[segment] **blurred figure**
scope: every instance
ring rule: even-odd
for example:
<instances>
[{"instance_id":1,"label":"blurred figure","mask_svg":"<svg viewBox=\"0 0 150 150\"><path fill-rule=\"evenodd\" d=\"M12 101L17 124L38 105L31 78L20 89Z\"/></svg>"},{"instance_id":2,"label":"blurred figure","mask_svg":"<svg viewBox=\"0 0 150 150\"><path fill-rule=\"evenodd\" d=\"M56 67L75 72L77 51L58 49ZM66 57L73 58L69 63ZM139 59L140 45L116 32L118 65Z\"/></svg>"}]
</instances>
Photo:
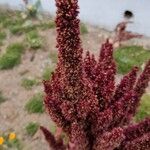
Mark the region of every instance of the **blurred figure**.
<instances>
[{"instance_id":1,"label":"blurred figure","mask_svg":"<svg viewBox=\"0 0 150 150\"><path fill-rule=\"evenodd\" d=\"M121 44L121 42L129 40L135 38L141 38L142 36L142 35L130 32L131 31L126 31L127 25L130 23L134 23L131 21L124 21L118 24L117 25L115 29L115 36L113 40L113 43L115 47L119 47Z\"/></svg>"},{"instance_id":2,"label":"blurred figure","mask_svg":"<svg viewBox=\"0 0 150 150\"><path fill-rule=\"evenodd\" d=\"M129 40L133 38L138 38L142 37L142 35L134 33L127 31L126 32L127 25L130 23L134 23L131 21L125 21L123 22L122 22L118 24L117 25L115 29L116 37L116 41L120 41L118 42Z\"/></svg>"},{"instance_id":3,"label":"blurred figure","mask_svg":"<svg viewBox=\"0 0 150 150\"><path fill-rule=\"evenodd\" d=\"M133 15L132 11L128 10L127 9L124 13L124 21L121 22L117 24L116 28L115 29L115 34L113 38L114 39L110 39L110 42L112 42L115 48L121 46L121 42L122 42L135 38L141 38L142 36L142 35L128 31L126 31L127 27L127 26L129 23L133 23L134 22L129 20L134 17L134 13Z\"/></svg>"},{"instance_id":4,"label":"blurred figure","mask_svg":"<svg viewBox=\"0 0 150 150\"><path fill-rule=\"evenodd\" d=\"M26 4L24 5L28 5L28 0L23 0L23 2Z\"/></svg>"}]
</instances>

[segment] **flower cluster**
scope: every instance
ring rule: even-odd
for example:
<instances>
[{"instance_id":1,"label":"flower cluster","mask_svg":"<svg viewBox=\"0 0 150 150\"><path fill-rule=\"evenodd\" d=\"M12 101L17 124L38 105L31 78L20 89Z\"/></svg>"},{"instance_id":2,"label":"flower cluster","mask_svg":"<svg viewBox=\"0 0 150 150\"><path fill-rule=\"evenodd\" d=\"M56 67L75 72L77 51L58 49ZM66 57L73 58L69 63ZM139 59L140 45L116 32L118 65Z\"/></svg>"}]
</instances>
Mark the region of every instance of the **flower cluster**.
<instances>
[{"instance_id":1,"label":"flower cluster","mask_svg":"<svg viewBox=\"0 0 150 150\"><path fill-rule=\"evenodd\" d=\"M146 150L150 149L150 119L145 120L139 124L133 125L131 123L132 119L136 112L142 95L150 80L150 60L146 65L144 70L138 78L137 76L138 68L134 67L121 81L117 86L115 85L116 65L113 56L113 45L107 40L101 47L99 59L97 62L94 56L87 52L84 60L82 57L82 51L80 37L78 13L78 0L56 0L57 12L56 22L57 30L57 47L59 51L57 67L50 81L44 81L45 93L45 98L44 100L45 106L51 118L57 125L60 128L69 136L69 142L66 146L61 138L55 137L45 128L41 127L47 141L53 150L136 150L134 149L142 150Z\"/></svg>"},{"instance_id":2,"label":"flower cluster","mask_svg":"<svg viewBox=\"0 0 150 150\"><path fill-rule=\"evenodd\" d=\"M6 139L7 142L7 140L10 141L12 141L16 139L16 134L12 132L12 133L9 134L7 138L2 136L0 136L0 146L4 144Z\"/></svg>"}]
</instances>

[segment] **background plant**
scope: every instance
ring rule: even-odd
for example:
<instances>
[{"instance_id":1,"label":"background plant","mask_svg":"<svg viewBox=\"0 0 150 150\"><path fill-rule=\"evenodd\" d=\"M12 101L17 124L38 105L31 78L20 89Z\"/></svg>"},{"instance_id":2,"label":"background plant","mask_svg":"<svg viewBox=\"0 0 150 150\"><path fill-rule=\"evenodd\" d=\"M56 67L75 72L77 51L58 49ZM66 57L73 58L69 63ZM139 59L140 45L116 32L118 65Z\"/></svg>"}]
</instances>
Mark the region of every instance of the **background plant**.
<instances>
[{"instance_id":1,"label":"background plant","mask_svg":"<svg viewBox=\"0 0 150 150\"><path fill-rule=\"evenodd\" d=\"M26 126L25 130L26 128L26 133L30 136L34 136L37 131L39 127L39 124L37 123L31 122Z\"/></svg>"},{"instance_id":2,"label":"background plant","mask_svg":"<svg viewBox=\"0 0 150 150\"><path fill-rule=\"evenodd\" d=\"M33 49L37 49L41 48L42 44L42 40L39 35L38 32L39 31L33 31L35 30L28 32L26 36L26 38L28 42L29 47Z\"/></svg>"},{"instance_id":3,"label":"background plant","mask_svg":"<svg viewBox=\"0 0 150 150\"><path fill-rule=\"evenodd\" d=\"M27 103L26 102L25 108L28 112L29 113L39 113L39 114L44 112L44 108L42 98L43 97L41 93L38 93L36 94L32 97L31 97Z\"/></svg>"},{"instance_id":4,"label":"background plant","mask_svg":"<svg viewBox=\"0 0 150 150\"><path fill-rule=\"evenodd\" d=\"M26 9L26 10L25 14L22 14L26 17L34 17L32 18L38 17L39 14L38 14L41 7L41 1L39 0L35 0L37 1L33 4L30 4L29 1L24 1Z\"/></svg>"},{"instance_id":5,"label":"background plant","mask_svg":"<svg viewBox=\"0 0 150 150\"><path fill-rule=\"evenodd\" d=\"M145 118L150 116L150 94L144 94L141 100L140 105L138 109L138 111L135 117L135 120L139 122L140 121L144 119Z\"/></svg>"},{"instance_id":6,"label":"background plant","mask_svg":"<svg viewBox=\"0 0 150 150\"><path fill-rule=\"evenodd\" d=\"M21 56L23 52L24 48L23 44L19 43L15 43L11 44L11 45L7 47L6 52L2 55L0 57L0 69L8 69L12 68L17 65L20 64L21 60Z\"/></svg>"},{"instance_id":7,"label":"background plant","mask_svg":"<svg viewBox=\"0 0 150 150\"><path fill-rule=\"evenodd\" d=\"M6 37L7 36L5 32L4 31L0 33L0 46L3 45L3 41Z\"/></svg>"},{"instance_id":8,"label":"background plant","mask_svg":"<svg viewBox=\"0 0 150 150\"><path fill-rule=\"evenodd\" d=\"M129 47L125 46L127 47L121 47L116 50L115 49L114 56L114 57L116 61L118 69L118 73L124 74L129 72L132 68L132 67L137 66L142 69L142 67L145 63L150 57L150 52L149 50L145 50L143 47L137 46L127 46Z\"/></svg>"},{"instance_id":9,"label":"background plant","mask_svg":"<svg viewBox=\"0 0 150 150\"><path fill-rule=\"evenodd\" d=\"M21 82L21 86L28 90L32 89L32 87L38 85L39 83L36 79L28 78L23 78Z\"/></svg>"}]
</instances>

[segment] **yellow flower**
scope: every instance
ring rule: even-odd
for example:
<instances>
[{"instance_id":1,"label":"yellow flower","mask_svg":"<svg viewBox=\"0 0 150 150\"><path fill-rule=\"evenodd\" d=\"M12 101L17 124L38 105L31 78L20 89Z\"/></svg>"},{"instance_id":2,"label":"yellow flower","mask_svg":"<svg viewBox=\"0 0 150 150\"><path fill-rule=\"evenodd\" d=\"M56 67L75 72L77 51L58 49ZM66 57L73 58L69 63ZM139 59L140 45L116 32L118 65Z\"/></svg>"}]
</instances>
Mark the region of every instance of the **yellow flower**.
<instances>
[{"instance_id":1,"label":"yellow flower","mask_svg":"<svg viewBox=\"0 0 150 150\"><path fill-rule=\"evenodd\" d=\"M14 140L16 138L16 134L14 133L10 133L9 136L9 140Z\"/></svg>"},{"instance_id":2,"label":"yellow flower","mask_svg":"<svg viewBox=\"0 0 150 150\"><path fill-rule=\"evenodd\" d=\"M4 142L4 138L2 137L0 137L0 144L1 146Z\"/></svg>"}]
</instances>

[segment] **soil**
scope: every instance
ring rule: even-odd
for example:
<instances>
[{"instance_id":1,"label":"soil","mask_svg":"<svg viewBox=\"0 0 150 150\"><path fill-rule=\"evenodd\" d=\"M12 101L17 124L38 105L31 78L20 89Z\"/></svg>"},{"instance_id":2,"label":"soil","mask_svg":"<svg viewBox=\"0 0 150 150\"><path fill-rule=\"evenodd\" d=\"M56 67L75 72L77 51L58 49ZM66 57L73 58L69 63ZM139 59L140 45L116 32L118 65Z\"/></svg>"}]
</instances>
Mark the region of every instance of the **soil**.
<instances>
[{"instance_id":1,"label":"soil","mask_svg":"<svg viewBox=\"0 0 150 150\"><path fill-rule=\"evenodd\" d=\"M55 29L49 29L51 30L41 31L40 34L44 40L44 48L37 50L33 61L31 61L31 56L32 58L33 52L28 49L23 55L21 64L17 66L10 70L0 70L0 90L8 100L0 105L0 134L10 131L14 131L23 144L23 150L47 150L48 146L43 137L42 133L39 130L32 138L26 135L25 130L25 126L30 122L38 122L39 124L49 128L53 123L48 115L45 113L39 115L37 114L29 114L25 111L24 107L26 103L34 94L39 92L43 92L43 86L41 82L38 86L33 87L32 90L28 90L24 89L21 85L21 79L25 77L29 77L29 76L38 78L42 82L41 76L46 65L51 65L52 61L50 60L49 55L50 51L56 51L55 44L56 46L56 33ZM89 34L82 35L83 45L84 50L88 50L92 52L97 56L98 55L101 43L108 37L112 35L113 33L100 28L89 25L85 25L88 27ZM13 36L10 34L5 41L4 46L5 47L1 47L2 51L11 43L18 41L24 41L24 36ZM145 47L150 49L150 38L146 37L140 40L134 39L126 44L132 44L141 45ZM117 77L117 82L122 77L119 75Z\"/></svg>"}]
</instances>

